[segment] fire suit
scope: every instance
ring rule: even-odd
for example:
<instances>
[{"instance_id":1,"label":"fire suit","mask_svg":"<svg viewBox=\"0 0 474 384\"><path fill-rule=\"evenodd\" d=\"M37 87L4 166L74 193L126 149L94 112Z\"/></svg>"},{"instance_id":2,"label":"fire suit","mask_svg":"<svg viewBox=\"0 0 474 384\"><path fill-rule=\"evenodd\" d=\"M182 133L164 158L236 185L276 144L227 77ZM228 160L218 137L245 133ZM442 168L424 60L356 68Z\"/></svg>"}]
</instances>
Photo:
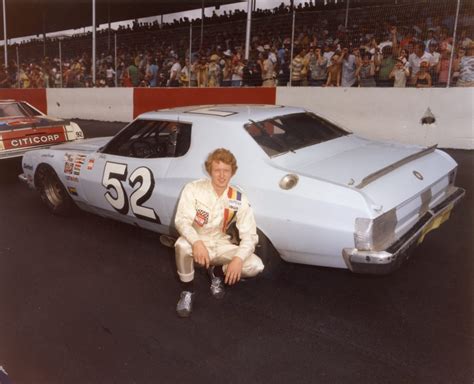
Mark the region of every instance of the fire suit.
<instances>
[{"instance_id":1,"label":"fire suit","mask_svg":"<svg viewBox=\"0 0 474 384\"><path fill-rule=\"evenodd\" d=\"M260 258L254 254L255 247L258 241L254 216L246 195L234 187L228 186L225 192L220 197L216 193L209 179L200 179L187 184L183 190L178 206L175 220L175 224L180 236L175 244L175 250L177 270L180 280L184 282L192 281L194 277L194 262L192 254L192 244L199 240L203 241L208 250L211 265L223 265L224 273L228 263L236 256L243 260L242 277L254 277L263 270L264 266ZM232 243L231 238L226 232L230 225L235 222L241 242L237 245Z\"/></svg>"}]
</instances>

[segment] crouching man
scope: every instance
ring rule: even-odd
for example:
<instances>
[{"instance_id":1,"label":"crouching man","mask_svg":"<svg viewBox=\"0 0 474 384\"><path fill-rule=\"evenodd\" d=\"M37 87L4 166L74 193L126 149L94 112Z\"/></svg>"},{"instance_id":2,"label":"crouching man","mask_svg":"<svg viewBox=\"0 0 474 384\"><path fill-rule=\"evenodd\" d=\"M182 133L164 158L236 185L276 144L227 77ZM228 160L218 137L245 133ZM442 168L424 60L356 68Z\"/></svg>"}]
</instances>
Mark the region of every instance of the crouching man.
<instances>
[{"instance_id":1,"label":"crouching man","mask_svg":"<svg viewBox=\"0 0 474 384\"><path fill-rule=\"evenodd\" d=\"M258 241L254 216L246 195L234 187L229 185L230 180L237 170L237 164L234 155L226 149L220 148L210 154L205 163L205 167L211 178L193 181L186 185L182 192L178 205L175 224L180 236L175 244L175 252L178 275L182 285L182 290L176 309L179 317L187 317L191 314L194 295L194 262L206 268L210 279L210 290L212 295L217 298L222 298L225 293L225 284L232 285L236 283L243 277L253 277L263 271L264 266L260 258L254 254L255 247ZM227 233L229 227L235 222L239 237L238 245L231 242L231 237Z\"/></svg>"}]
</instances>

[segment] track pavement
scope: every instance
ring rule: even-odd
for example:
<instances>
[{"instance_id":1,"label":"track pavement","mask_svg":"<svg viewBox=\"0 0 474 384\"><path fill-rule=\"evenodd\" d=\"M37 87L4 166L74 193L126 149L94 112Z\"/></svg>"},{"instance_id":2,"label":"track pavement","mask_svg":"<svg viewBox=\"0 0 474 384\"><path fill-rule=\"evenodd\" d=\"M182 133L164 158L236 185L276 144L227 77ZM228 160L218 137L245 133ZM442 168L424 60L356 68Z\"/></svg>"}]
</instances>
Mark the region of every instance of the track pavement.
<instances>
[{"instance_id":1,"label":"track pavement","mask_svg":"<svg viewBox=\"0 0 474 384\"><path fill-rule=\"evenodd\" d=\"M411 259L397 273L382 277L356 275L341 270L286 264L277 279L261 278L245 282L229 290L224 300L217 301L210 297L204 276L197 276L197 302L191 319L178 319L174 310L179 291L172 251L162 246L155 234L81 212L68 219L49 215L35 192L28 189L15 178L20 171L18 160L0 163L0 362L14 383L212 383L216 382L237 383L472 383L474 358L473 305L474 151L448 150L459 163L457 184L467 189L466 198L445 225L428 235ZM113 134L124 125L81 121L87 137Z\"/></svg>"}]
</instances>

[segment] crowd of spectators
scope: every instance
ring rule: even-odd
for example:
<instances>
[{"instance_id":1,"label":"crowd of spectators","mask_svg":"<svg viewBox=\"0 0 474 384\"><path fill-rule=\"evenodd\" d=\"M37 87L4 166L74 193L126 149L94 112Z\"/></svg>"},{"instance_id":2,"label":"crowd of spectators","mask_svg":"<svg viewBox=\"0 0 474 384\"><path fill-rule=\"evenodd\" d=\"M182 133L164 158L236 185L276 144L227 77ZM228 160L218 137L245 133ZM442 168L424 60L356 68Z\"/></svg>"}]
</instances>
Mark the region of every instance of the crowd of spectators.
<instances>
[{"instance_id":1,"label":"crowd of spectators","mask_svg":"<svg viewBox=\"0 0 474 384\"><path fill-rule=\"evenodd\" d=\"M134 22L131 27L119 27L115 33L122 37L115 57L103 42L100 47L96 62L96 83L92 81L90 49L85 49L68 56L25 57L19 65L13 60L0 69L0 87L40 88L47 87L204 87L278 86L373 87L445 87L449 80L452 86L474 86L474 43L469 25L461 26L455 41L452 36L453 18L449 13L441 15L425 7L422 12L413 12L415 17L410 18L403 9L404 4L377 8L377 16L374 22L373 8L360 5L357 11L351 10L351 17L358 19L345 28L335 4L317 5L311 1L295 9L302 16L297 26L293 47L291 43L291 8L283 4L272 10L256 10L253 15L254 20L249 60L244 59L245 25L246 11L225 12L222 16L213 15L205 19L205 24L214 28L206 30L204 45L195 36L190 53L188 35L189 25L199 25L199 20L180 19L168 24ZM90 33L70 37L66 43L90 44ZM104 42L109 31L103 31L98 33ZM43 44L38 41L29 41L25 47Z\"/></svg>"}]
</instances>

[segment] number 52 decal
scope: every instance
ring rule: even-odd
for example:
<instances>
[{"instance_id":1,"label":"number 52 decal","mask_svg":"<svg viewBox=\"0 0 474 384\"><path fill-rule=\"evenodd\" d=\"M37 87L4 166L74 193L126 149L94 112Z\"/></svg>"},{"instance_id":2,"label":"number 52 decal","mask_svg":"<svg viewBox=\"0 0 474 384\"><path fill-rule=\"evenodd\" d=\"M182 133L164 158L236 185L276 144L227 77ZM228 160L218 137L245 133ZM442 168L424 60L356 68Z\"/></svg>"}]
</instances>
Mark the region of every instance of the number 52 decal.
<instances>
[{"instance_id":1,"label":"number 52 decal","mask_svg":"<svg viewBox=\"0 0 474 384\"><path fill-rule=\"evenodd\" d=\"M131 193L129 200L122 183L127 181L127 165L119 163L107 162L105 166L102 182L107 191L104 195L106 199L115 210L124 215L128 214L130 208L135 216L142 219L156 222L160 224L160 220L153 208L144 206L143 205L151 196L154 189L155 183L153 175L150 169L146 167L140 167L134 170L128 179L129 184L133 189L137 184L139 187Z\"/></svg>"}]
</instances>

